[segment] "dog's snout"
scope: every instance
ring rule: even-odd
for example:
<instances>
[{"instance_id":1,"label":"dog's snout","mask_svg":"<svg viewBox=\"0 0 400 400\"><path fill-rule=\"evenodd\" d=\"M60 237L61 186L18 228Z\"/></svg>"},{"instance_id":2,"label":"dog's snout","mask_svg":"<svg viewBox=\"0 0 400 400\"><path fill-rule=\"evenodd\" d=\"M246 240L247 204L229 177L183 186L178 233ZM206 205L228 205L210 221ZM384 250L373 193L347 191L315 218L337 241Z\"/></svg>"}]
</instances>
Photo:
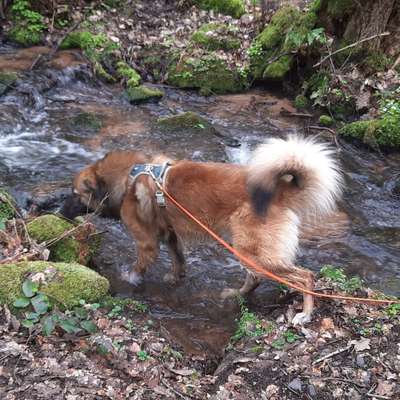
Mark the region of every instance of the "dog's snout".
<instances>
[{"instance_id":1,"label":"dog's snout","mask_svg":"<svg viewBox=\"0 0 400 400\"><path fill-rule=\"evenodd\" d=\"M68 219L73 219L78 216L81 215L85 214L87 211L87 206L82 203L79 196L75 194L71 194L65 201L60 211L61 215Z\"/></svg>"}]
</instances>

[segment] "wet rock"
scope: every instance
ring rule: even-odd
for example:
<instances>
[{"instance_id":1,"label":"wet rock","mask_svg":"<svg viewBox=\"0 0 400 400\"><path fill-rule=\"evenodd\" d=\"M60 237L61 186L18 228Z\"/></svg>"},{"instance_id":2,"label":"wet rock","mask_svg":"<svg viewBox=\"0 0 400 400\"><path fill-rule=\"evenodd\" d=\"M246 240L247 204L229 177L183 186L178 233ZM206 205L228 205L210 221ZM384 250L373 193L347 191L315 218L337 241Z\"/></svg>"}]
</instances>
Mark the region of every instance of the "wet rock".
<instances>
[{"instance_id":1,"label":"wet rock","mask_svg":"<svg viewBox=\"0 0 400 400\"><path fill-rule=\"evenodd\" d=\"M85 132L96 133L102 128L103 124L99 115L93 113L87 112L81 112L74 117L71 121L70 125L72 130L85 131Z\"/></svg>"},{"instance_id":2,"label":"wet rock","mask_svg":"<svg viewBox=\"0 0 400 400\"><path fill-rule=\"evenodd\" d=\"M141 85L136 87L129 87L126 89L125 94L128 99L130 103L135 104L146 102L154 102L158 101L163 97L164 93L158 89L149 87L144 85Z\"/></svg>"},{"instance_id":3,"label":"wet rock","mask_svg":"<svg viewBox=\"0 0 400 400\"><path fill-rule=\"evenodd\" d=\"M15 299L21 295L21 290L22 284L27 277L40 274L41 282L41 292L49 296L50 301L57 304L62 307L70 308L79 304L79 301L82 299L89 303L97 302L108 293L109 285L108 280L91 269L76 263L60 263L40 261L33 262L22 262L14 264L4 264L0 265L0 303L12 304Z\"/></svg>"},{"instance_id":4,"label":"wet rock","mask_svg":"<svg viewBox=\"0 0 400 400\"><path fill-rule=\"evenodd\" d=\"M288 387L292 389L293 390L300 392L302 391L302 383L300 379L298 378L296 378L289 382Z\"/></svg>"},{"instance_id":5,"label":"wet rock","mask_svg":"<svg viewBox=\"0 0 400 400\"><path fill-rule=\"evenodd\" d=\"M72 231L71 234L57 241L53 244L49 245L50 255L49 259L53 261L74 262L79 262L82 264L87 264L100 243L100 235L94 235L95 229L93 225L89 223L82 224L78 227L71 223L57 216L49 214L38 217L27 224L27 229L30 237L39 243L47 242L59 238L68 231Z\"/></svg>"},{"instance_id":6,"label":"wet rock","mask_svg":"<svg viewBox=\"0 0 400 400\"><path fill-rule=\"evenodd\" d=\"M212 134L218 133L212 124L205 119L199 115L193 112L186 112L181 114L168 117L159 118L157 121L157 126L163 130L167 131L180 132L194 132Z\"/></svg>"},{"instance_id":7,"label":"wet rock","mask_svg":"<svg viewBox=\"0 0 400 400\"><path fill-rule=\"evenodd\" d=\"M192 36L192 41L197 44L209 50L226 50L237 49L240 47L240 43L239 39L235 37L234 33L235 31L230 26L226 24L216 23L209 23L201 26Z\"/></svg>"},{"instance_id":8,"label":"wet rock","mask_svg":"<svg viewBox=\"0 0 400 400\"><path fill-rule=\"evenodd\" d=\"M328 127L332 125L334 121L333 121L332 117L331 117L327 115L321 115L319 119L319 124L323 126Z\"/></svg>"}]
</instances>

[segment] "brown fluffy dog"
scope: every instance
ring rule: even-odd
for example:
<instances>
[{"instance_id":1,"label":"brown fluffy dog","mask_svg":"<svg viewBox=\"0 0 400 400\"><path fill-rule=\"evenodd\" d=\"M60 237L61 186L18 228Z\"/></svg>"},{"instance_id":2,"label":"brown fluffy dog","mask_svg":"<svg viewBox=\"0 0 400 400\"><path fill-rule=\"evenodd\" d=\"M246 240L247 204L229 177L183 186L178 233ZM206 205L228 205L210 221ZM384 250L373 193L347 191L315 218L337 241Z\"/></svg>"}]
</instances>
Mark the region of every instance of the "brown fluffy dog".
<instances>
[{"instance_id":1,"label":"brown fluffy dog","mask_svg":"<svg viewBox=\"0 0 400 400\"><path fill-rule=\"evenodd\" d=\"M317 143L313 140L291 136L287 140L273 139L258 147L254 153L250 164L246 166L221 163L202 163L185 160L172 162L165 181L166 190L180 203L220 235L229 235L233 245L244 255L254 259L259 265L298 285L308 289L313 289L313 273L294 265L302 221L319 218L332 212L341 191L341 177L331 151L326 145ZM133 151L115 151L77 173L73 183L74 199L89 209L120 217L136 241L137 247L137 262L124 278L133 284L138 284L148 268L158 256L160 240L167 244L172 258L172 270L163 277L166 281L175 282L186 273L182 246L186 241L195 242L208 238L203 231L167 200L166 207L160 207L155 201L156 185L151 177L142 175L133 180L131 172L134 165L148 163L159 164L167 160L162 156L147 156L142 153ZM244 285L239 289L225 289L223 297L248 293L258 285L260 279L249 271ZM309 321L313 308L313 297L305 294L303 312L296 315L292 323L297 324ZM68 212L69 204L64 209L64 215L71 217L74 213Z\"/></svg>"}]
</instances>

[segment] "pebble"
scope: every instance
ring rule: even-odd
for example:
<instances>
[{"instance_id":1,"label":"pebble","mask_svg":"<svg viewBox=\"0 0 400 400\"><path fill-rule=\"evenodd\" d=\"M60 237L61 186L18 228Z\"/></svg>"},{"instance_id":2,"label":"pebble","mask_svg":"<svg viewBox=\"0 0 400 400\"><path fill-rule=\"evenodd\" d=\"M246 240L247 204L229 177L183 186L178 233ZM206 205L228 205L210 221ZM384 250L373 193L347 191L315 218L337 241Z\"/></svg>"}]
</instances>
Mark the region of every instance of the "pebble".
<instances>
[{"instance_id":1,"label":"pebble","mask_svg":"<svg viewBox=\"0 0 400 400\"><path fill-rule=\"evenodd\" d=\"M293 390L301 392L302 390L302 381L298 378L294 378L288 385L288 387Z\"/></svg>"}]
</instances>

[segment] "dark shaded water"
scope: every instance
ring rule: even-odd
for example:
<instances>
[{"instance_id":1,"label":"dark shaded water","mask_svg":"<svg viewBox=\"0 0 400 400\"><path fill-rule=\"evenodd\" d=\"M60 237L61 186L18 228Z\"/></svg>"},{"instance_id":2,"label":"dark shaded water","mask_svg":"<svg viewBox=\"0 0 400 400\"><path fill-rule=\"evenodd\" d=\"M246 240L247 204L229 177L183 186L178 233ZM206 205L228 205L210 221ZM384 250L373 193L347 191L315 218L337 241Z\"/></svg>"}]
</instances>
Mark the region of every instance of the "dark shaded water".
<instances>
[{"instance_id":1,"label":"dark shaded water","mask_svg":"<svg viewBox=\"0 0 400 400\"><path fill-rule=\"evenodd\" d=\"M246 162L253 147L267 137L303 131L302 121L286 119L280 116L280 108L291 109L290 102L266 92L256 91L245 94L204 98L192 93L165 88L166 96L160 104L133 106L122 99L118 90L92 83L87 69L81 66L60 71L41 71L16 84L17 88L0 99L0 183L13 189L22 205L37 204L44 209L56 209L64 194L68 192L73 173L111 149L140 149L150 152L163 152L178 158L184 157L199 160ZM316 271L324 264L343 266L350 274L359 274L371 285L391 294L400 295L400 200L393 195L393 188L399 183L400 161L397 155L383 157L347 144L339 152L345 172L347 186L340 213L325 223L314 239L305 240L300 260L302 264ZM235 328L235 320L238 311L235 303L220 303L219 292L225 287L241 285L244 275L235 259L220 249L207 245L187 251L188 274L184 280L173 288L163 283L161 278L170 264L166 250L162 249L159 259L146 278L145 284L139 289L134 289L120 279L121 272L135 261L134 244L119 223L99 218L97 222L100 229L106 230L102 249L96 260L99 270L111 280L113 293L143 299L150 304L153 317L160 321L164 334L169 335L190 351L219 353ZM237 138L242 145L230 148L228 140L208 133L168 134L160 132L153 122L160 116L188 110L198 112L213 122L220 132L228 138ZM274 302L275 288L265 281L250 298L250 306L267 310ZM94 113L101 122L101 128L95 130L78 126L73 122L81 112ZM349 220L350 225L345 234L340 234Z\"/></svg>"}]
</instances>

